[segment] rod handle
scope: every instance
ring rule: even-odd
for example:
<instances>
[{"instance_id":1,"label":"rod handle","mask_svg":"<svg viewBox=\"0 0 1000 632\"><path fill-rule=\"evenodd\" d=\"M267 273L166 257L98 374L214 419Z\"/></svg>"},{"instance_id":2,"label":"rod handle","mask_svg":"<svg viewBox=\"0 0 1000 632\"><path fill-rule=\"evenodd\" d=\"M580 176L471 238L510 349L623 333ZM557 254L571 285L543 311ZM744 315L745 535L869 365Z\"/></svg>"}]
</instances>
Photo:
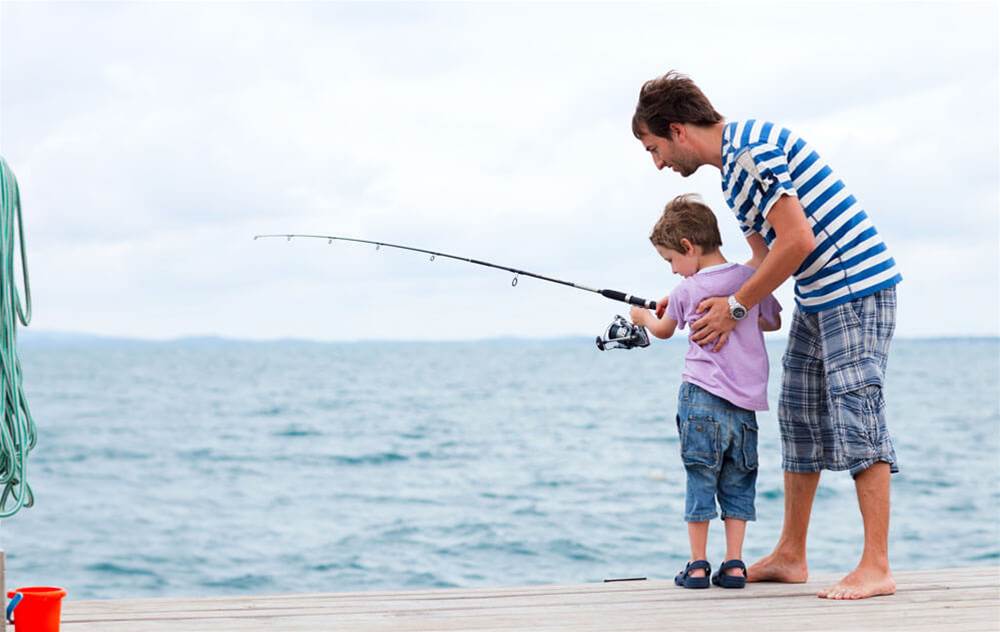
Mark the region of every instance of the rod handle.
<instances>
[{"instance_id":1,"label":"rod handle","mask_svg":"<svg viewBox=\"0 0 1000 632\"><path fill-rule=\"evenodd\" d=\"M619 291L603 289L599 293L603 296L610 299L654 310L656 309L656 302L624 293Z\"/></svg>"}]
</instances>

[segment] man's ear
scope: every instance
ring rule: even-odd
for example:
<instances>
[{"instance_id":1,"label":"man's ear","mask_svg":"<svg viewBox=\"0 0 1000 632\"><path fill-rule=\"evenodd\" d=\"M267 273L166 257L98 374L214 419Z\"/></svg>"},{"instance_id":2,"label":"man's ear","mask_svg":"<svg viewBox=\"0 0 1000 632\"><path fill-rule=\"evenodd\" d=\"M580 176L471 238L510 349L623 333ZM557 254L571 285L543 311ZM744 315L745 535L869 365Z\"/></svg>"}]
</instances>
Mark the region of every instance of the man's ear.
<instances>
[{"instance_id":1,"label":"man's ear","mask_svg":"<svg viewBox=\"0 0 1000 632\"><path fill-rule=\"evenodd\" d=\"M694 246L687 238L683 238L680 240L680 244L683 249L683 254L687 256L694 254Z\"/></svg>"},{"instance_id":2,"label":"man's ear","mask_svg":"<svg viewBox=\"0 0 1000 632\"><path fill-rule=\"evenodd\" d=\"M670 123L669 128L671 132L671 140L676 142L681 138L686 138L686 129L684 125L680 123Z\"/></svg>"}]
</instances>

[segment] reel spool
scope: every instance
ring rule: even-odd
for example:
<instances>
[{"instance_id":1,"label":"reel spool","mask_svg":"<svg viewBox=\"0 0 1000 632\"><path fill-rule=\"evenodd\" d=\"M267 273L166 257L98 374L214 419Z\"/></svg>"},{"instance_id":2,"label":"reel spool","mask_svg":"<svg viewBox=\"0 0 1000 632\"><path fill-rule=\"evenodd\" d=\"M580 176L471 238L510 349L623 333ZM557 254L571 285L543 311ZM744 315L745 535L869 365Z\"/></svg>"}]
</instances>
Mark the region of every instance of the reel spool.
<instances>
[{"instance_id":1,"label":"reel spool","mask_svg":"<svg viewBox=\"0 0 1000 632\"><path fill-rule=\"evenodd\" d=\"M650 342L647 330L643 327L633 324L620 315L616 315L612 323L608 326L603 335L596 338L596 344L599 350L640 348L649 346Z\"/></svg>"}]
</instances>

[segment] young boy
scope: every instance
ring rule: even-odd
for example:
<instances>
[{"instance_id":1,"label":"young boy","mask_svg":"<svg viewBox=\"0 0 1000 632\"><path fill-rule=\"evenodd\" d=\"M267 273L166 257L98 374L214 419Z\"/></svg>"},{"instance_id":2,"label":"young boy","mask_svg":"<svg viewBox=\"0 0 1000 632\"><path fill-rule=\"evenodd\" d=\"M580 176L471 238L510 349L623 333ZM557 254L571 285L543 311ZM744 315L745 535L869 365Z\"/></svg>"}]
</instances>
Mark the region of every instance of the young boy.
<instances>
[{"instance_id":1,"label":"young boy","mask_svg":"<svg viewBox=\"0 0 1000 632\"><path fill-rule=\"evenodd\" d=\"M780 329L780 305L771 295L744 313L721 351L691 342L686 355L677 416L682 458L687 475L686 512L692 559L675 579L675 584L687 588L709 588L709 581L725 588L744 588L746 581L746 567L741 558L746 522L755 519L754 495L757 472L757 424L754 410L767 410L768 362L762 332ZM669 202L649 237L657 251L684 280L670 294L665 314L658 320L651 311L633 306L631 313L632 322L647 327L654 336L663 339L671 337L676 329L699 320L699 302L708 297L732 295L755 271L748 266L727 262L720 252L721 238L714 213L694 195L682 195ZM716 574L711 576L711 565L705 560L709 521L716 517L716 497L721 508L726 532L726 558Z\"/></svg>"}]
</instances>

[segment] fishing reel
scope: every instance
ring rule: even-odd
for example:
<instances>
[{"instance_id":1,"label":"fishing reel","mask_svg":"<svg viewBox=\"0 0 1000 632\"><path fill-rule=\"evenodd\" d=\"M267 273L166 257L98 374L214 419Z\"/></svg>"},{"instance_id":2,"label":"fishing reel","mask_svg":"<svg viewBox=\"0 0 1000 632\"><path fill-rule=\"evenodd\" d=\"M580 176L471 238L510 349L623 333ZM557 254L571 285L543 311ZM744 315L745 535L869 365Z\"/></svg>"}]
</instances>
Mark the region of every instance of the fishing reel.
<instances>
[{"instance_id":1,"label":"fishing reel","mask_svg":"<svg viewBox=\"0 0 1000 632\"><path fill-rule=\"evenodd\" d=\"M616 315L612 323L608 326L603 335L596 338L596 344L599 350L640 348L649 346L650 342L646 327L633 324L620 315Z\"/></svg>"}]
</instances>

